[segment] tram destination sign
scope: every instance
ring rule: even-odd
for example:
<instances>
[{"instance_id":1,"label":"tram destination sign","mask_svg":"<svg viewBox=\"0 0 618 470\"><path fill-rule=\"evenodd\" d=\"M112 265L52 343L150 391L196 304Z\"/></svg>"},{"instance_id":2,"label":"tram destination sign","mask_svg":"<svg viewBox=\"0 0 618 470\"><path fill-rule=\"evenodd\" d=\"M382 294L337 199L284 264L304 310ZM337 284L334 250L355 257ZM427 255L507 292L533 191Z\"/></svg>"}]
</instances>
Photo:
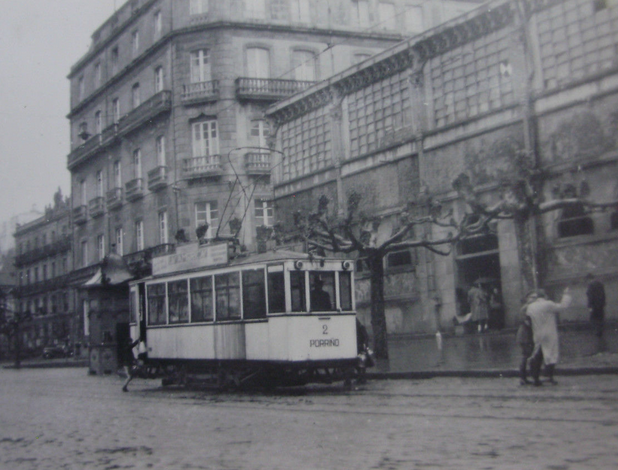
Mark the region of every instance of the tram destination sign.
<instances>
[{"instance_id":1,"label":"tram destination sign","mask_svg":"<svg viewBox=\"0 0 618 470\"><path fill-rule=\"evenodd\" d=\"M200 246L196 243L183 245L176 248L176 253L153 258L152 261L152 271L153 275L158 275L199 268L224 264L228 263L228 250L227 243Z\"/></svg>"}]
</instances>

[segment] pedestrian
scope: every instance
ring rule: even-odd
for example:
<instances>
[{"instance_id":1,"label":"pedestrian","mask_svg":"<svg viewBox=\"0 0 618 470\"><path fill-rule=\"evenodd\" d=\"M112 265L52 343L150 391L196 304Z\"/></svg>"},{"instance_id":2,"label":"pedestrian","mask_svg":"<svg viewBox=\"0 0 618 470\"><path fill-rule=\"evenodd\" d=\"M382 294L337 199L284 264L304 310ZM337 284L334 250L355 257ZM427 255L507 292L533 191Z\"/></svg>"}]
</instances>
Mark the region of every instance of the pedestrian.
<instances>
[{"instance_id":1,"label":"pedestrian","mask_svg":"<svg viewBox=\"0 0 618 470\"><path fill-rule=\"evenodd\" d=\"M537 298L527 306L526 311L531 320L533 336L534 348L530 362L531 372L536 386L541 385L540 378L541 363L545 363L545 371L550 383L557 384L554 379L555 365L557 364L559 356L559 342L557 325L558 323L558 316L561 311L570 305L571 297L568 286L564 291L560 303L556 303L548 299L545 292L541 289L537 290Z\"/></svg>"},{"instance_id":2,"label":"pedestrian","mask_svg":"<svg viewBox=\"0 0 618 470\"><path fill-rule=\"evenodd\" d=\"M128 385L134 377L136 370L137 362L133 352L133 349L139 344L139 340L133 341L131 337L129 337L124 348L122 348L120 361L123 365L126 376L127 376L123 385L122 390L124 392L128 392Z\"/></svg>"},{"instance_id":3,"label":"pedestrian","mask_svg":"<svg viewBox=\"0 0 618 470\"><path fill-rule=\"evenodd\" d=\"M480 281L477 280L468 292L468 302L470 306L472 315L470 319L478 324L478 333L482 332L486 330L489 310L488 301L488 295Z\"/></svg>"},{"instance_id":4,"label":"pedestrian","mask_svg":"<svg viewBox=\"0 0 618 470\"><path fill-rule=\"evenodd\" d=\"M527 308L530 303L537 299L536 291L532 291L527 296L524 304L520 312L520 325L517 332L516 339L517 344L520 346L522 355L519 369L520 385L524 385L532 383L527 378L527 365L529 360L532 355L534 348L534 346L531 319L527 314Z\"/></svg>"},{"instance_id":5,"label":"pedestrian","mask_svg":"<svg viewBox=\"0 0 618 470\"><path fill-rule=\"evenodd\" d=\"M366 383L366 368L372 366L372 358L370 357L369 342L369 335L364 325L356 317L357 356L357 383L362 384Z\"/></svg>"},{"instance_id":6,"label":"pedestrian","mask_svg":"<svg viewBox=\"0 0 618 470\"><path fill-rule=\"evenodd\" d=\"M602 282L595 278L596 277L590 272L586 277L588 284L586 293L590 315L590 321L594 332L597 337L601 338L603 334L604 318L604 310L606 299L604 286Z\"/></svg>"}]
</instances>

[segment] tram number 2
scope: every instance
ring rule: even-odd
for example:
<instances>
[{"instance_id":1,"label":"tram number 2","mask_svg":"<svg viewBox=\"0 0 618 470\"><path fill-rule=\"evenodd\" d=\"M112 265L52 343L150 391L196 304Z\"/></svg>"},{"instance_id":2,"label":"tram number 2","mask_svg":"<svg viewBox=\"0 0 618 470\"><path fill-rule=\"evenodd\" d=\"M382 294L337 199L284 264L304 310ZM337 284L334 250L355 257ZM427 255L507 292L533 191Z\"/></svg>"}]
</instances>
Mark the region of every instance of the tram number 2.
<instances>
[{"instance_id":1,"label":"tram number 2","mask_svg":"<svg viewBox=\"0 0 618 470\"><path fill-rule=\"evenodd\" d=\"M328 335L328 325L324 324L323 326L322 324L322 334L324 335Z\"/></svg>"}]
</instances>

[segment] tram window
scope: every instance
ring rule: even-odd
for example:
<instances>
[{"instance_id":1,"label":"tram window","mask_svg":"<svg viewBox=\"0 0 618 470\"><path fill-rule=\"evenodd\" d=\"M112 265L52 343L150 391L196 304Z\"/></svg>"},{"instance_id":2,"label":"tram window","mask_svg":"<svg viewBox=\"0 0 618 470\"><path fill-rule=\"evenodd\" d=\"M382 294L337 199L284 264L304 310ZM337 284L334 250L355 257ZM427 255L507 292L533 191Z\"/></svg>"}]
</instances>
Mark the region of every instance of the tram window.
<instances>
[{"instance_id":1,"label":"tram window","mask_svg":"<svg viewBox=\"0 0 618 470\"><path fill-rule=\"evenodd\" d=\"M334 310L335 301L335 279L334 272L311 272L310 277L311 295L310 300L311 304L310 307L312 311L329 311Z\"/></svg>"},{"instance_id":2,"label":"tram window","mask_svg":"<svg viewBox=\"0 0 618 470\"><path fill-rule=\"evenodd\" d=\"M340 272L339 275L340 297L341 309L344 311L352 311L352 295L351 276L351 272Z\"/></svg>"},{"instance_id":3,"label":"tram window","mask_svg":"<svg viewBox=\"0 0 618 470\"><path fill-rule=\"evenodd\" d=\"M294 312L299 312L306 311L305 286L305 271L290 271L291 295L291 299L292 303L291 310Z\"/></svg>"},{"instance_id":4,"label":"tram window","mask_svg":"<svg viewBox=\"0 0 618 470\"><path fill-rule=\"evenodd\" d=\"M281 313L285 312L285 295L284 272L268 272L268 289L269 311L271 313Z\"/></svg>"},{"instance_id":5,"label":"tram window","mask_svg":"<svg viewBox=\"0 0 618 470\"><path fill-rule=\"evenodd\" d=\"M190 280L191 296L191 321L196 322L213 321L212 286L212 276L206 276L204 277L194 278Z\"/></svg>"},{"instance_id":6,"label":"tram window","mask_svg":"<svg viewBox=\"0 0 618 470\"><path fill-rule=\"evenodd\" d=\"M148 297L148 321L150 325L159 325L166 324L166 307L165 300L166 292L165 283L158 284L152 284L147 286Z\"/></svg>"},{"instance_id":7,"label":"tram window","mask_svg":"<svg viewBox=\"0 0 618 470\"><path fill-rule=\"evenodd\" d=\"M266 305L265 286L264 269L257 269L255 270L246 270L242 271L243 294L243 318L247 319L266 318Z\"/></svg>"},{"instance_id":8,"label":"tram window","mask_svg":"<svg viewBox=\"0 0 618 470\"><path fill-rule=\"evenodd\" d=\"M138 293L137 288L131 290L130 297L130 323L137 323L138 315Z\"/></svg>"},{"instance_id":9,"label":"tram window","mask_svg":"<svg viewBox=\"0 0 618 470\"><path fill-rule=\"evenodd\" d=\"M240 293L239 272L221 274L215 276L216 306L216 316L217 320L223 320L240 319Z\"/></svg>"},{"instance_id":10,"label":"tram window","mask_svg":"<svg viewBox=\"0 0 618 470\"><path fill-rule=\"evenodd\" d=\"M168 283L169 323L171 324L184 323L188 323L188 284L187 280L179 280Z\"/></svg>"}]
</instances>

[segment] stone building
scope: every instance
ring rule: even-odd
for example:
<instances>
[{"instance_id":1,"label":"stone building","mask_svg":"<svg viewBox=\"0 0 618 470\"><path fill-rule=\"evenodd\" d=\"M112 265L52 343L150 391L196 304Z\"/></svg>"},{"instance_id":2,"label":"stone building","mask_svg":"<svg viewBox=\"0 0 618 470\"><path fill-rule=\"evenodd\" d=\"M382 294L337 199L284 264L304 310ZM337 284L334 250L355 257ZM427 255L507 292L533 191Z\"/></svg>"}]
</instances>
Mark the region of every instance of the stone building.
<instances>
[{"instance_id":1,"label":"stone building","mask_svg":"<svg viewBox=\"0 0 618 470\"><path fill-rule=\"evenodd\" d=\"M121 255L134 275L148 275L151 256L174 250L174 244L196 239L200 228L199 238L236 237L247 251L255 250L257 228L273 225L272 187L270 181L271 157L266 141L271 131L262 114L274 102L306 88L400 41L407 31L417 32L479 2L439 1L259 0L130 0L93 33L90 51L73 66L69 74L71 93L70 113L71 149L68 159L72 188L73 286L96 284L99 266L111 252ZM95 290L83 289L75 301L91 331L99 331L90 321L103 315L91 309L102 304L89 296ZM105 330L95 342L115 342L119 332ZM118 324L129 320L121 301L116 314Z\"/></svg>"},{"instance_id":2,"label":"stone building","mask_svg":"<svg viewBox=\"0 0 618 470\"><path fill-rule=\"evenodd\" d=\"M289 213L298 208L315 208L320 195L328 195L338 212L345 207L347 193L353 190L362 194L362 211L381 218L385 234L391 233L399 215L410 205L419 207L427 193L452 208L457 219L469 210L453 189L452 183L462 172L468 175L481 199L495 203L501 191L500 181L519 170L522 159L543 174L545 200L572 194L600 202L618 199L618 160L616 108L618 101L618 6L609 1L565 0L509 1L497 0L408 40L269 108L267 115L273 123L277 152L273 175L275 210L283 225L290 225ZM490 319L491 327L515 326L529 274L523 240L517 237L511 220L498 220L491 233L459 242L448 256L439 256L421 249L390 254L386 260L387 325L390 333L424 333L453 328L453 318L468 311L465 292L480 277L487 287L499 289L501 305ZM607 284L608 305L616 305L618 277L618 212L587 213L583 207L552 211L535 219L534 239L544 265L537 267L542 285L556 298L567 284L573 287L574 303L561 319L568 321L587 321L584 275L592 271ZM369 313L369 280L360 262L357 277L357 306L362 316ZM426 236L437 238L446 231L435 226ZM617 311L612 306L606 314L615 320Z\"/></svg>"},{"instance_id":3,"label":"stone building","mask_svg":"<svg viewBox=\"0 0 618 470\"><path fill-rule=\"evenodd\" d=\"M53 205L46 207L44 215L30 222L17 226L14 234L16 250L15 261L16 285L14 291L14 307L24 320L21 326L21 343L24 350L33 353L39 353L44 346L59 345L66 346L80 345L83 337L80 318L75 316L73 294L69 286L72 263L72 239L69 200L58 191L55 196Z\"/></svg>"}]
</instances>

